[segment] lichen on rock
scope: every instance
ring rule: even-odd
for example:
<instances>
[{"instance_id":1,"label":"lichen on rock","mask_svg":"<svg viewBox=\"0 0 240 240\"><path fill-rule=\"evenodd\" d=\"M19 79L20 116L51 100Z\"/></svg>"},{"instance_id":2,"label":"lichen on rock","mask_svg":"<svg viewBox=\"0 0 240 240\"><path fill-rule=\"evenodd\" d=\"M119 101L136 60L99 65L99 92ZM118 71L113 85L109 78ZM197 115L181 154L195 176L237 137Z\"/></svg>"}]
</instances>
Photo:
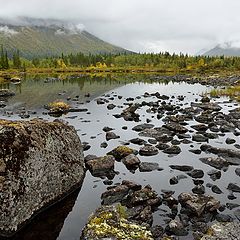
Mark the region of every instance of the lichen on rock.
<instances>
[{"instance_id":1,"label":"lichen on rock","mask_svg":"<svg viewBox=\"0 0 240 240\"><path fill-rule=\"evenodd\" d=\"M120 240L120 239L153 240L152 233L145 227L132 222L128 220L126 216L126 212L124 211L124 207L120 205L115 206L103 206L96 210L96 212L90 217L88 222L86 226L83 231L82 238L80 239L85 239L92 240L90 239L98 240L107 238Z\"/></svg>"}]
</instances>

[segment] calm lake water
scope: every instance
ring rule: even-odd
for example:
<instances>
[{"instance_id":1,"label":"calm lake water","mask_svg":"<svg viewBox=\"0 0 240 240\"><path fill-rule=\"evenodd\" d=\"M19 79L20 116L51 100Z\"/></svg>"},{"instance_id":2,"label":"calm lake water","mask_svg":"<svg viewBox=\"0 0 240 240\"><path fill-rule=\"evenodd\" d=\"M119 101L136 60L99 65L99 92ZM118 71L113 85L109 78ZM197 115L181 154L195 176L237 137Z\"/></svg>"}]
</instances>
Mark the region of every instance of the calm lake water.
<instances>
[{"instance_id":1,"label":"calm lake water","mask_svg":"<svg viewBox=\"0 0 240 240\"><path fill-rule=\"evenodd\" d=\"M8 88L16 92L16 96L8 99L7 106L0 110L0 117L8 119L20 119L18 113L27 110L36 111L36 115L30 112L30 118L41 117L51 121L56 118L44 114L44 105L57 99L61 99L76 107L87 108L88 112L70 113L59 118L68 122L76 128L82 142L88 142L91 147L85 154L93 154L99 156L103 156L115 147L124 143L135 137L139 137L137 132L131 130L135 125L146 122L146 119L151 119L151 123L158 127L162 126L163 122L155 118L155 114L146 112L147 107L143 107L138 111L141 121L137 123L124 121L123 118L117 119L112 115L119 114L126 106L126 98L133 97L135 102L158 100L154 97L146 98L142 97L145 92L152 93L156 92L175 97L168 100L183 107L189 107L190 103L200 99L200 95L209 91L211 87L195 84L152 81L150 76L133 76L123 75L119 77L102 77L60 76L60 78L53 78L39 75L34 77L30 76L23 80L20 85L2 84L0 88ZM108 187L103 183L104 179L93 177L88 171L79 193L72 196L57 206L41 215L36 220L17 236L17 239L44 239L75 240L80 238L81 231L89 216L95 209L101 205L101 195ZM119 174L114 177L113 184L121 183L125 179L134 181L143 185L149 184L161 195L161 189L170 189L175 191L174 198L182 192L190 192L195 185L190 177L181 180L175 185L169 185L169 179L174 176L185 173L170 169L168 165L191 165L198 169L202 169L205 173L214 168L200 162L199 158L212 155L203 153L196 155L187 150L200 148L201 143L193 142L190 144L181 144L181 153L174 156L169 156L160 151L158 155L145 157L139 155L140 161L157 162L164 171L140 172L131 173L121 162L116 162L115 169ZM240 204L240 194L235 194L237 199L230 201L227 197L228 193L227 186L229 182L239 183L239 178L234 172L237 166L230 166L226 172L222 172L222 178L213 182L206 173L203 179L206 193L215 197L220 200L222 204L229 202ZM213 146L226 147L237 150L233 145L225 145L226 137L234 138L237 144L240 144L239 138L230 133L215 139L209 140L209 144ZM154 224L164 224L169 218L166 214L171 212L168 207L161 205L159 210L154 215ZM101 148L100 144L105 141L105 132L101 129L105 126L112 127L120 139L110 140L107 148ZM227 98L215 99L222 107L225 113L240 105L229 102ZM94 100L100 96L108 99L109 103L113 103L118 106L112 110L107 109L107 104L99 105ZM206 187L207 183L217 184L224 194L216 194ZM176 96L185 95L184 101L179 101ZM129 146L138 150L140 146L131 144ZM198 123L189 120L188 130L191 125ZM123 130L121 126L127 126L128 130ZM233 214L228 210L224 210L226 214ZM122 96L121 100L116 96ZM150 138L140 137L146 140ZM89 92L91 97L86 96Z\"/></svg>"}]
</instances>

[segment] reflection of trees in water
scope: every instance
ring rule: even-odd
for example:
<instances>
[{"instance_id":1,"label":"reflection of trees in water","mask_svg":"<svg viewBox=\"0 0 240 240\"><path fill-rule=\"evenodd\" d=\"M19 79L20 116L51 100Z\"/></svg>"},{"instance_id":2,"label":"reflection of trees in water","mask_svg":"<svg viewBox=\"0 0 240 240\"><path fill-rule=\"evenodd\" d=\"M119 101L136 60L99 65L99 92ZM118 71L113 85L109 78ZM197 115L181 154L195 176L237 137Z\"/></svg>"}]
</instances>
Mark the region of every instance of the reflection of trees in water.
<instances>
[{"instance_id":1,"label":"reflection of trees in water","mask_svg":"<svg viewBox=\"0 0 240 240\"><path fill-rule=\"evenodd\" d=\"M1 83L0 85L0 89L10 89L10 83L6 82L7 83Z\"/></svg>"}]
</instances>

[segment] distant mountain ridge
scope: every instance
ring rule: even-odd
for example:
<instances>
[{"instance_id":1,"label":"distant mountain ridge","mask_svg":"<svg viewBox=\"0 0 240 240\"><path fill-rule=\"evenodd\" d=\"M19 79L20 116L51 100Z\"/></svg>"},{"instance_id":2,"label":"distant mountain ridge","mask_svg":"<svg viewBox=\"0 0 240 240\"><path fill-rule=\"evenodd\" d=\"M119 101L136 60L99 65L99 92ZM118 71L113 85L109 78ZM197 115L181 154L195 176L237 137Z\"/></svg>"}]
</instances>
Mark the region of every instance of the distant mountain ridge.
<instances>
[{"instance_id":1,"label":"distant mountain ridge","mask_svg":"<svg viewBox=\"0 0 240 240\"><path fill-rule=\"evenodd\" d=\"M87 32L82 24L77 24L69 22L50 19L21 18L12 20L10 19L0 19L0 45L3 45L6 50L11 54L14 50L18 49L23 57L30 59L37 57L59 56L62 54L72 54L80 52L87 54L110 53L114 54L117 53L129 52L122 48L106 42Z\"/></svg>"},{"instance_id":2,"label":"distant mountain ridge","mask_svg":"<svg viewBox=\"0 0 240 240\"><path fill-rule=\"evenodd\" d=\"M228 43L220 44L219 44L213 48L207 51L202 55L206 56L223 56L221 55L228 56L240 56L240 47L233 46L230 42L226 42Z\"/></svg>"}]
</instances>

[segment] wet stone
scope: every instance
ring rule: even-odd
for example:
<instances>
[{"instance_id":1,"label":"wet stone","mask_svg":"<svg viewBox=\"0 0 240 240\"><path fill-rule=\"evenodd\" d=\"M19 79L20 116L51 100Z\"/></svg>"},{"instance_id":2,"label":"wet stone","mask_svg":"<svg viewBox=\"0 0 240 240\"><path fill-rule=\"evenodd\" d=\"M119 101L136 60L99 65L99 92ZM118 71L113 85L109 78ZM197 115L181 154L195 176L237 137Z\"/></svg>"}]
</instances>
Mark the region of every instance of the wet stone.
<instances>
[{"instance_id":1,"label":"wet stone","mask_svg":"<svg viewBox=\"0 0 240 240\"><path fill-rule=\"evenodd\" d=\"M238 208L240 205L236 203L226 203L226 207L231 210L235 208Z\"/></svg>"},{"instance_id":2,"label":"wet stone","mask_svg":"<svg viewBox=\"0 0 240 240\"><path fill-rule=\"evenodd\" d=\"M198 155L201 154L202 151L199 149L192 149L188 150L188 151Z\"/></svg>"},{"instance_id":3,"label":"wet stone","mask_svg":"<svg viewBox=\"0 0 240 240\"><path fill-rule=\"evenodd\" d=\"M195 134L192 136L192 140L196 142L208 142L208 138L201 134Z\"/></svg>"},{"instance_id":4,"label":"wet stone","mask_svg":"<svg viewBox=\"0 0 240 240\"><path fill-rule=\"evenodd\" d=\"M236 175L240 177L240 168L236 168L235 171Z\"/></svg>"},{"instance_id":5,"label":"wet stone","mask_svg":"<svg viewBox=\"0 0 240 240\"><path fill-rule=\"evenodd\" d=\"M111 155L114 156L117 161L119 161L123 158L131 154L135 154L136 156L137 152L137 151L133 149L126 146L119 146L115 148L111 151L107 153L107 155Z\"/></svg>"},{"instance_id":6,"label":"wet stone","mask_svg":"<svg viewBox=\"0 0 240 240\"><path fill-rule=\"evenodd\" d=\"M192 172L186 173L193 178L201 178L205 175L204 174L203 170L197 169L193 169L195 170L190 171Z\"/></svg>"},{"instance_id":7,"label":"wet stone","mask_svg":"<svg viewBox=\"0 0 240 240\"><path fill-rule=\"evenodd\" d=\"M178 133L184 133L188 132L188 129L177 123L169 123L163 126L171 131Z\"/></svg>"},{"instance_id":8,"label":"wet stone","mask_svg":"<svg viewBox=\"0 0 240 240\"><path fill-rule=\"evenodd\" d=\"M232 144L236 142L236 140L231 138L226 138L226 143L228 144Z\"/></svg>"},{"instance_id":9,"label":"wet stone","mask_svg":"<svg viewBox=\"0 0 240 240\"><path fill-rule=\"evenodd\" d=\"M240 193L240 188L237 184L231 183L230 182L227 188L227 189L233 191L231 192L236 192Z\"/></svg>"},{"instance_id":10,"label":"wet stone","mask_svg":"<svg viewBox=\"0 0 240 240\"><path fill-rule=\"evenodd\" d=\"M208 126L203 124L199 124L197 125L193 125L190 127L198 131L199 132L205 132L208 128Z\"/></svg>"},{"instance_id":11,"label":"wet stone","mask_svg":"<svg viewBox=\"0 0 240 240\"><path fill-rule=\"evenodd\" d=\"M188 235L188 231L182 222L178 219L173 219L175 220L171 220L167 226L165 230L170 234L173 234L177 236L184 236Z\"/></svg>"},{"instance_id":12,"label":"wet stone","mask_svg":"<svg viewBox=\"0 0 240 240\"><path fill-rule=\"evenodd\" d=\"M206 158L200 158L200 161L213 167L220 170L223 169L227 168L229 166L229 162L225 159L221 157L208 157Z\"/></svg>"},{"instance_id":13,"label":"wet stone","mask_svg":"<svg viewBox=\"0 0 240 240\"><path fill-rule=\"evenodd\" d=\"M221 189L216 185L213 185L211 188L212 192L217 193L215 194L219 194L223 193Z\"/></svg>"},{"instance_id":14,"label":"wet stone","mask_svg":"<svg viewBox=\"0 0 240 240\"><path fill-rule=\"evenodd\" d=\"M107 132L106 135L106 140L108 141L113 139L117 139L121 137L117 135L113 132Z\"/></svg>"},{"instance_id":15,"label":"wet stone","mask_svg":"<svg viewBox=\"0 0 240 240\"><path fill-rule=\"evenodd\" d=\"M135 155L133 154L131 154L127 156L122 159L123 164L129 169L136 169L140 163L140 162L139 158Z\"/></svg>"},{"instance_id":16,"label":"wet stone","mask_svg":"<svg viewBox=\"0 0 240 240\"><path fill-rule=\"evenodd\" d=\"M190 211L190 213L197 215L195 216L200 216L205 212L212 212L217 210L220 206L220 202L213 197L208 195L202 195L187 193L181 193L178 198L179 201L182 206L183 207Z\"/></svg>"},{"instance_id":17,"label":"wet stone","mask_svg":"<svg viewBox=\"0 0 240 240\"><path fill-rule=\"evenodd\" d=\"M186 172L191 171L194 169L193 166L185 165L170 165L169 167L172 169Z\"/></svg>"},{"instance_id":18,"label":"wet stone","mask_svg":"<svg viewBox=\"0 0 240 240\"><path fill-rule=\"evenodd\" d=\"M105 126L103 129L104 132L108 132L114 130L113 128Z\"/></svg>"},{"instance_id":19,"label":"wet stone","mask_svg":"<svg viewBox=\"0 0 240 240\"><path fill-rule=\"evenodd\" d=\"M114 104L108 104L107 107L108 110L111 110L115 108L117 106Z\"/></svg>"},{"instance_id":20,"label":"wet stone","mask_svg":"<svg viewBox=\"0 0 240 240\"><path fill-rule=\"evenodd\" d=\"M147 142L143 139L139 138L133 138L135 139L131 139L129 142L134 144L141 145L145 144Z\"/></svg>"},{"instance_id":21,"label":"wet stone","mask_svg":"<svg viewBox=\"0 0 240 240\"><path fill-rule=\"evenodd\" d=\"M201 240L224 240L222 239L231 240L235 240L239 239L240 231L240 224L236 222L232 222L228 223L216 223L211 226L208 231L209 232L212 234L207 234L202 237Z\"/></svg>"},{"instance_id":22,"label":"wet stone","mask_svg":"<svg viewBox=\"0 0 240 240\"><path fill-rule=\"evenodd\" d=\"M207 172L207 173L213 181L214 181L221 178L221 171L219 171L214 169Z\"/></svg>"},{"instance_id":23,"label":"wet stone","mask_svg":"<svg viewBox=\"0 0 240 240\"><path fill-rule=\"evenodd\" d=\"M169 154L177 154L181 153L181 148L178 146L174 145L170 147L163 150L164 153Z\"/></svg>"},{"instance_id":24,"label":"wet stone","mask_svg":"<svg viewBox=\"0 0 240 240\"><path fill-rule=\"evenodd\" d=\"M171 178L170 177L169 183L172 185L178 184L179 181L177 177L175 176Z\"/></svg>"},{"instance_id":25,"label":"wet stone","mask_svg":"<svg viewBox=\"0 0 240 240\"><path fill-rule=\"evenodd\" d=\"M158 163L148 162L141 162L139 166L139 171L142 172L150 172L156 170L160 171L164 169L160 167Z\"/></svg>"},{"instance_id":26,"label":"wet stone","mask_svg":"<svg viewBox=\"0 0 240 240\"><path fill-rule=\"evenodd\" d=\"M125 185L120 185L118 186L117 186L108 190L101 195L102 203L104 205L110 205L116 202L120 202L128 193L129 191L129 187Z\"/></svg>"},{"instance_id":27,"label":"wet stone","mask_svg":"<svg viewBox=\"0 0 240 240\"><path fill-rule=\"evenodd\" d=\"M216 216L216 220L219 222L228 222L228 223L233 221L233 218L231 216L226 214L222 214L218 213Z\"/></svg>"},{"instance_id":28,"label":"wet stone","mask_svg":"<svg viewBox=\"0 0 240 240\"><path fill-rule=\"evenodd\" d=\"M192 191L193 193L198 194L204 194L205 192L205 187L202 185L198 185L196 186L192 189Z\"/></svg>"},{"instance_id":29,"label":"wet stone","mask_svg":"<svg viewBox=\"0 0 240 240\"><path fill-rule=\"evenodd\" d=\"M139 151L139 154L143 156L150 156L157 155L158 153L158 149L156 147L152 146L143 146L145 147L141 147Z\"/></svg>"},{"instance_id":30,"label":"wet stone","mask_svg":"<svg viewBox=\"0 0 240 240\"><path fill-rule=\"evenodd\" d=\"M155 147L159 149L159 150L163 150L168 148L171 146L165 143L158 143Z\"/></svg>"},{"instance_id":31,"label":"wet stone","mask_svg":"<svg viewBox=\"0 0 240 240\"><path fill-rule=\"evenodd\" d=\"M100 145L101 148L104 148L108 147L108 146L107 142L102 142Z\"/></svg>"},{"instance_id":32,"label":"wet stone","mask_svg":"<svg viewBox=\"0 0 240 240\"><path fill-rule=\"evenodd\" d=\"M143 124L137 125L131 129L134 131L140 132L146 129L150 129L154 127L154 125L152 124L145 123Z\"/></svg>"},{"instance_id":33,"label":"wet stone","mask_svg":"<svg viewBox=\"0 0 240 240\"><path fill-rule=\"evenodd\" d=\"M89 169L92 175L97 177L102 176L106 176L110 173L109 172L114 170L115 157L114 159L114 157L109 155L109 156L100 157L86 161L85 162L86 167Z\"/></svg>"}]
</instances>

